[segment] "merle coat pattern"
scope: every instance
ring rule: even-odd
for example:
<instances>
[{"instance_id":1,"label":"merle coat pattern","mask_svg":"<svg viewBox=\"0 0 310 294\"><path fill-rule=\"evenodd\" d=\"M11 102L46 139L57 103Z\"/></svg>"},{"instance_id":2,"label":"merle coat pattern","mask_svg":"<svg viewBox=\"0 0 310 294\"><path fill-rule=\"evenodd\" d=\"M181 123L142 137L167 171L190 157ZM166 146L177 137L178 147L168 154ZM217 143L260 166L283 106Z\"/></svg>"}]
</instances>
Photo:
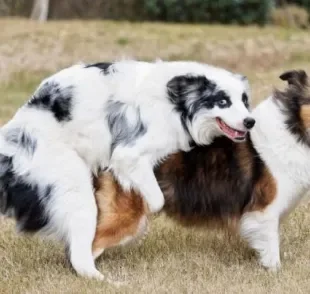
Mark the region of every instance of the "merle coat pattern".
<instances>
[{"instance_id":1,"label":"merle coat pattern","mask_svg":"<svg viewBox=\"0 0 310 294\"><path fill-rule=\"evenodd\" d=\"M30 99L1 130L0 143L1 164L0 175L1 189L2 193L0 197L1 209L4 213L16 217L19 228L28 231L38 231L53 235L65 241L69 249L69 256L74 269L81 275L103 279L102 275L96 270L92 254L92 241L95 233L97 210L92 188L92 174L96 174L98 170L108 168L118 179L125 190L133 188L141 192L152 212L160 210L164 203L163 195L157 183L153 170L154 165L171 153L179 150L188 151L192 144L202 145L211 143L214 138L223 134L236 141L244 139L248 129L252 128L255 122L250 116L248 105L249 90L247 81L243 77L219 68L192 62L167 62L151 63L131 61L123 61L114 63L100 63L89 65L80 64L67 68L44 80Z\"/></svg>"}]
</instances>

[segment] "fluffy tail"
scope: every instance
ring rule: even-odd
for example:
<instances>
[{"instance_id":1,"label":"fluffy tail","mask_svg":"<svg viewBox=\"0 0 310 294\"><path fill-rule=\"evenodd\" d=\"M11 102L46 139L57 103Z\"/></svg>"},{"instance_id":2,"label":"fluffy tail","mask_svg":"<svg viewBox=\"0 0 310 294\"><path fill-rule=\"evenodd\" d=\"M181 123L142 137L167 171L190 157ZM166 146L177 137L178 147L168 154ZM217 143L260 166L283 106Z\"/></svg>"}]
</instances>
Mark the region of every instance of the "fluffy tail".
<instances>
[{"instance_id":1,"label":"fluffy tail","mask_svg":"<svg viewBox=\"0 0 310 294\"><path fill-rule=\"evenodd\" d=\"M13 167L13 162L16 163L15 159L20 159L17 161L20 172L22 171L21 167L24 166L24 173L29 165L29 159L31 160L34 151L36 147L36 140L34 139L21 129L12 129L5 132L0 132L0 213L8 216L12 216L8 207L9 187L15 179L16 174L15 173L16 164L15 163Z\"/></svg>"},{"instance_id":2,"label":"fluffy tail","mask_svg":"<svg viewBox=\"0 0 310 294\"><path fill-rule=\"evenodd\" d=\"M2 135L0 135L0 214L7 214L7 184L10 179L9 178L9 174L11 173L12 169L12 158L11 153L14 151L9 149L6 145L6 143Z\"/></svg>"}]
</instances>

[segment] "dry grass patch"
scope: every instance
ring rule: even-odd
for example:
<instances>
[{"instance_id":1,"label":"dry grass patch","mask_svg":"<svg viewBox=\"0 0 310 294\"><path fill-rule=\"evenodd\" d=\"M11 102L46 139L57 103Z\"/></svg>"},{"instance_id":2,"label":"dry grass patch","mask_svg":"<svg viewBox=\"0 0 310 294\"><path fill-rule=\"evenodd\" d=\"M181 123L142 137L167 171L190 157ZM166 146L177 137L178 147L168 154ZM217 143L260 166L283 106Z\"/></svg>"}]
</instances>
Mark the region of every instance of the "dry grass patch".
<instances>
[{"instance_id":1,"label":"dry grass patch","mask_svg":"<svg viewBox=\"0 0 310 294\"><path fill-rule=\"evenodd\" d=\"M158 57L165 59L190 59L203 61L220 65L233 69L246 71L255 67L256 70L269 69L290 62L297 56L310 56L310 35L304 31L279 29L274 28L240 27L212 26L202 25L182 25L151 23L105 22L99 21L81 22L77 21L65 22L49 22L45 24L39 24L22 19L1 19L0 24L1 28L0 35L0 80L6 78L14 71L26 70L37 71L54 71L60 67L82 60L89 61L96 60L112 60L119 57L134 57L148 60L152 60Z\"/></svg>"},{"instance_id":2,"label":"dry grass patch","mask_svg":"<svg viewBox=\"0 0 310 294\"><path fill-rule=\"evenodd\" d=\"M281 251L283 267L279 273L273 274L267 272L258 266L255 255L240 239L223 232L182 228L163 216L155 218L152 222L149 236L142 245L108 250L98 262L98 268L108 276L126 282L124 286L118 289L105 283L85 280L76 276L65 259L62 247L58 244L44 242L36 238L18 236L15 232L13 222L0 218L0 293L265 293L308 293L310 288L310 223L309 204L305 203L296 210L285 223L281 232ZM310 34L302 31L289 31L271 28L260 29L255 27L243 28L237 27L148 24L138 24L107 22L52 22L40 25L24 20L0 20L0 90L1 94L0 123L7 121L27 98L46 74L78 60L94 61L115 59L122 55L133 56L149 60L159 57L166 59L194 59L221 65L248 74L253 88L254 104L270 93L274 85L284 86L278 77L284 70L291 68L309 68Z\"/></svg>"}]
</instances>

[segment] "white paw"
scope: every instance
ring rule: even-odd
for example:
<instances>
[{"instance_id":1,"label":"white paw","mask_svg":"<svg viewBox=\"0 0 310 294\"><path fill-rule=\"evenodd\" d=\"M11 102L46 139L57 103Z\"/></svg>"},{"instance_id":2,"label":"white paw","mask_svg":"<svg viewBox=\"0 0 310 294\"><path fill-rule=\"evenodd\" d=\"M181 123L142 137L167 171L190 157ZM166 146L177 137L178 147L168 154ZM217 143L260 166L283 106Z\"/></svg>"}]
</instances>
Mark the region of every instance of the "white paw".
<instances>
[{"instance_id":1,"label":"white paw","mask_svg":"<svg viewBox=\"0 0 310 294\"><path fill-rule=\"evenodd\" d=\"M92 278L93 278L97 280L101 281L105 280L105 278L103 274L101 274L98 270L98 273L94 274L96 275L89 277Z\"/></svg>"},{"instance_id":2,"label":"white paw","mask_svg":"<svg viewBox=\"0 0 310 294\"><path fill-rule=\"evenodd\" d=\"M87 278L94 279L95 279L99 281L104 281L105 279L104 275L102 274L98 271L93 271L95 272L83 273L82 275Z\"/></svg>"},{"instance_id":3,"label":"white paw","mask_svg":"<svg viewBox=\"0 0 310 294\"><path fill-rule=\"evenodd\" d=\"M164 197L162 196L160 197L155 197L150 199L149 198L147 202L150 212L153 213L159 212L163 208L165 201Z\"/></svg>"},{"instance_id":4,"label":"white paw","mask_svg":"<svg viewBox=\"0 0 310 294\"><path fill-rule=\"evenodd\" d=\"M94 279L102 281L106 279L105 278L104 275L99 272L99 271L95 269L91 270L87 270L83 269L84 270L76 270L77 274L83 277L90 279Z\"/></svg>"},{"instance_id":5,"label":"white paw","mask_svg":"<svg viewBox=\"0 0 310 294\"><path fill-rule=\"evenodd\" d=\"M264 256L264 257L260 259L260 264L270 272L276 272L280 269L281 265L280 259L276 257L272 256Z\"/></svg>"}]
</instances>

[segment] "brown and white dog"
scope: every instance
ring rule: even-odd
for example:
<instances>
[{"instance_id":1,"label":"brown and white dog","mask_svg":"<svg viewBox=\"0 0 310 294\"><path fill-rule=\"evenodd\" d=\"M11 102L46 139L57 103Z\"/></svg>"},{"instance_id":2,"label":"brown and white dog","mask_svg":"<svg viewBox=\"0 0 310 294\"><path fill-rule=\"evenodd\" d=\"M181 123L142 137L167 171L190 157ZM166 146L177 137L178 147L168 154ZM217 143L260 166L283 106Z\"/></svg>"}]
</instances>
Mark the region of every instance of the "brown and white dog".
<instances>
[{"instance_id":1,"label":"brown and white dog","mask_svg":"<svg viewBox=\"0 0 310 294\"><path fill-rule=\"evenodd\" d=\"M253 114L257 124L244 143L235 143L224 137L216 139L213 144L205 147L196 147L188 153L180 152L170 157L156 169L156 176L165 197L164 213L184 224L218 223L222 225L236 224L241 235L259 255L260 263L265 267L276 271L280 266L279 241L279 226L281 218L293 208L310 187L310 92L308 86L308 78L305 71L288 71L279 77L289 83L285 91L276 90L273 94L254 109ZM99 211L96 236L93 243L93 252L95 257L99 256L104 249L125 243L136 238L142 234L147 226L147 207L142 199L134 192L124 192L109 172L103 172L99 178L95 180L96 198Z\"/></svg>"}]
</instances>

